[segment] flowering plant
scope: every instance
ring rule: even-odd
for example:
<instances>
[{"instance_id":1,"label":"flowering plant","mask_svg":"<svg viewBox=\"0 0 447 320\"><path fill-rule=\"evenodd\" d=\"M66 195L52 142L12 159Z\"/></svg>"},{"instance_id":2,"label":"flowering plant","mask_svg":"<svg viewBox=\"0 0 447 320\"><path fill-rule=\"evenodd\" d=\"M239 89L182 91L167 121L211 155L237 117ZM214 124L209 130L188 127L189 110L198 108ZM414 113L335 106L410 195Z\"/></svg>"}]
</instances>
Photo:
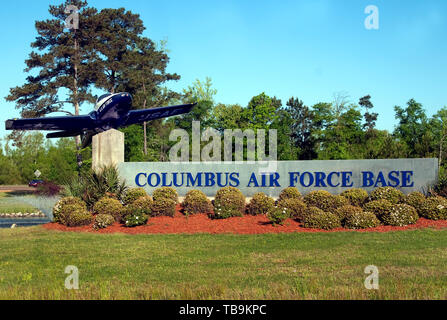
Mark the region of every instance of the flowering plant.
<instances>
[{"instance_id":1,"label":"flowering plant","mask_svg":"<svg viewBox=\"0 0 447 320\"><path fill-rule=\"evenodd\" d=\"M148 220L148 216L142 213L131 213L127 215L126 215L124 219L124 225L127 227L134 227L144 225L146 224Z\"/></svg>"},{"instance_id":2,"label":"flowering plant","mask_svg":"<svg viewBox=\"0 0 447 320\"><path fill-rule=\"evenodd\" d=\"M272 222L273 225L283 225L285 221L289 218L290 218L290 213L288 209L283 207L275 207L269 211L267 215L268 219Z\"/></svg>"}]
</instances>

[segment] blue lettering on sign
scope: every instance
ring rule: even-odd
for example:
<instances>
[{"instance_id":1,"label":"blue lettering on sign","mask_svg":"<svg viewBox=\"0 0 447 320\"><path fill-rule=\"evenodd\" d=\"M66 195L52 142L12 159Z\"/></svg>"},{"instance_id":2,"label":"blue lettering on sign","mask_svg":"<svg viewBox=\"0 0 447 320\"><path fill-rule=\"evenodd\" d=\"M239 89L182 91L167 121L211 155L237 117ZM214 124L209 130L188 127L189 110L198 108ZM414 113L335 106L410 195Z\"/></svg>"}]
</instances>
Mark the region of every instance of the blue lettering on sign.
<instances>
[{"instance_id":1,"label":"blue lettering on sign","mask_svg":"<svg viewBox=\"0 0 447 320\"><path fill-rule=\"evenodd\" d=\"M147 185L147 174L143 173L138 173L136 177L135 182L138 187L143 187ZM145 178L145 180L144 184L141 184L140 182L140 178L143 177Z\"/></svg>"},{"instance_id":2,"label":"blue lettering on sign","mask_svg":"<svg viewBox=\"0 0 447 320\"><path fill-rule=\"evenodd\" d=\"M252 173L247 187L254 187L258 188L259 187L281 187L281 186L278 181L280 177L279 173L269 174L262 174L261 177L261 184L260 186L257 178L256 173Z\"/></svg>"},{"instance_id":3,"label":"blue lettering on sign","mask_svg":"<svg viewBox=\"0 0 447 320\"><path fill-rule=\"evenodd\" d=\"M140 172L135 177L135 184L139 187L186 187L190 188L199 187L205 187L209 188L216 187L222 188L227 186L236 187L240 187L240 174L236 172L199 172L194 174L189 172L155 173L148 173ZM335 172L289 172L289 186L293 187L338 188L352 188L354 184L352 171ZM412 188L415 184L413 180L414 175L414 171L398 171L380 172L362 171L360 178L361 188L393 187ZM258 175L254 172L249 175L248 188L281 188L279 172Z\"/></svg>"},{"instance_id":4,"label":"blue lettering on sign","mask_svg":"<svg viewBox=\"0 0 447 320\"><path fill-rule=\"evenodd\" d=\"M177 176L178 178L179 173L173 173L173 182L175 187L182 187L184 183L184 173L181 173L181 177L182 177L181 183L178 183L178 181Z\"/></svg>"},{"instance_id":5,"label":"blue lettering on sign","mask_svg":"<svg viewBox=\"0 0 447 320\"><path fill-rule=\"evenodd\" d=\"M387 176L382 172L378 172L377 177L371 172L367 171L362 173L362 187L385 187L387 186L396 188L397 187L402 187L406 188L406 187L410 188L414 186L414 182L412 179L414 172L412 171L390 171Z\"/></svg>"},{"instance_id":6,"label":"blue lettering on sign","mask_svg":"<svg viewBox=\"0 0 447 320\"><path fill-rule=\"evenodd\" d=\"M327 187L326 182L325 184L326 174L323 172L315 172L315 187Z\"/></svg>"},{"instance_id":7,"label":"blue lettering on sign","mask_svg":"<svg viewBox=\"0 0 447 320\"><path fill-rule=\"evenodd\" d=\"M335 175L339 178L340 177L340 173L338 172L332 172L328 175L327 182L330 187L336 187L340 186L340 182L339 182L335 185L333 184L333 180L332 180L334 175Z\"/></svg>"},{"instance_id":8,"label":"blue lettering on sign","mask_svg":"<svg viewBox=\"0 0 447 320\"><path fill-rule=\"evenodd\" d=\"M411 179L413 175L413 171L402 171L402 187L412 187L414 186L414 182L411 182Z\"/></svg>"},{"instance_id":9,"label":"blue lettering on sign","mask_svg":"<svg viewBox=\"0 0 447 320\"><path fill-rule=\"evenodd\" d=\"M309 172L304 172L300 177L300 184L305 187L309 187L313 185L314 181L314 176ZM310 177L308 178L309 181L306 185L305 180L306 176Z\"/></svg>"},{"instance_id":10,"label":"blue lettering on sign","mask_svg":"<svg viewBox=\"0 0 447 320\"><path fill-rule=\"evenodd\" d=\"M296 187L297 182L298 184L298 179L300 174L297 172L289 172L290 183L289 184L290 187Z\"/></svg>"},{"instance_id":11,"label":"blue lettering on sign","mask_svg":"<svg viewBox=\"0 0 447 320\"><path fill-rule=\"evenodd\" d=\"M217 182L218 186L222 188L228 186L229 180L229 173L225 173L225 178L226 176L225 183L222 182L222 177L223 173L217 173Z\"/></svg>"},{"instance_id":12,"label":"blue lettering on sign","mask_svg":"<svg viewBox=\"0 0 447 320\"><path fill-rule=\"evenodd\" d=\"M399 172L397 171L391 171L390 173L389 171L388 177L389 183L388 181L388 186L393 187L398 187L400 183L399 176Z\"/></svg>"},{"instance_id":13,"label":"blue lettering on sign","mask_svg":"<svg viewBox=\"0 0 447 320\"><path fill-rule=\"evenodd\" d=\"M279 173L275 173L271 175L270 176L270 187L281 187L281 186L278 181L280 177Z\"/></svg>"},{"instance_id":14,"label":"blue lettering on sign","mask_svg":"<svg viewBox=\"0 0 447 320\"><path fill-rule=\"evenodd\" d=\"M346 188L351 188L353 186L353 182L351 182L352 174L354 173L350 172L343 172L341 173L342 177L342 187Z\"/></svg>"},{"instance_id":15,"label":"blue lettering on sign","mask_svg":"<svg viewBox=\"0 0 447 320\"><path fill-rule=\"evenodd\" d=\"M257 182L256 174L254 173L252 173L250 179L250 180L247 187L255 187L259 187L258 180ZM252 185L253 183L253 186Z\"/></svg>"},{"instance_id":16,"label":"blue lettering on sign","mask_svg":"<svg viewBox=\"0 0 447 320\"><path fill-rule=\"evenodd\" d=\"M193 175L191 173L187 173L187 187L202 187L202 183L201 180L202 173L199 173L197 174L195 179L193 179Z\"/></svg>"},{"instance_id":17,"label":"blue lettering on sign","mask_svg":"<svg viewBox=\"0 0 447 320\"><path fill-rule=\"evenodd\" d=\"M364 172L362 172L362 187L372 187L374 183L373 178L374 178L374 174L372 172L368 171Z\"/></svg>"},{"instance_id":18,"label":"blue lettering on sign","mask_svg":"<svg viewBox=\"0 0 447 320\"><path fill-rule=\"evenodd\" d=\"M165 173L162 173L162 186L165 187L172 187L172 183L171 181L168 185L167 182L167 175L169 174Z\"/></svg>"},{"instance_id":19,"label":"blue lettering on sign","mask_svg":"<svg viewBox=\"0 0 447 320\"><path fill-rule=\"evenodd\" d=\"M381 187L385 187L387 186L387 182L385 180L385 176L384 178L383 172L379 172L376 182L374 186L376 188ZM380 182L380 186L379 184Z\"/></svg>"},{"instance_id":20,"label":"blue lettering on sign","mask_svg":"<svg viewBox=\"0 0 447 320\"><path fill-rule=\"evenodd\" d=\"M160 175L156 173L151 173L148 177L148 181L147 181L150 186L156 188L154 187L158 187L160 185L161 179ZM154 176L155 178L156 183L152 183L153 179Z\"/></svg>"},{"instance_id":21,"label":"blue lettering on sign","mask_svg":"<svg viewBox=\"0 0 447 320\"><path fill-rule=\"evenodd\" d=\"M205 173L205 187L212 187L216 184L215 181L215 174L213 173Z\"/></svg>"},{"instance_id":22,"label":"blue lettering on sign","mask_svg":"<svg viewBox=\"0 0 447 320\"><path fill-rule=\"evenodd\" d=\"M232 173L231 173L230 177L231 183L230 181L230 186L234 187L238 187L240 185L239 174L239 173L234 172Z\"/></svg>"}]
</instances>

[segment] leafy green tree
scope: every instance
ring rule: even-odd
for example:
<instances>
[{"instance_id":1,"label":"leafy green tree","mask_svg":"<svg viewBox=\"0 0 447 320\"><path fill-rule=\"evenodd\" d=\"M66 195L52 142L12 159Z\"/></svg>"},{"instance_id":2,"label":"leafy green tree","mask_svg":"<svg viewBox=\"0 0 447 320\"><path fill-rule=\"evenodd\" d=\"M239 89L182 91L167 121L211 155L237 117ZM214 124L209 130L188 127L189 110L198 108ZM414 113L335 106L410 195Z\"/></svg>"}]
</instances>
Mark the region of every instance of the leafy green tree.
<instances>
[{"instance_id":1,"label":"leafy green tree","mask_svg":"<svg viewBox=\"0 0 447 320\"><path fill-rule=\"evenodd\" d=\"M42 134L38 132L34 132L30 134L26 134L23 138L23 143L20 148L9 147L10 139L5 146L5 153L7 157L9 157L14 164L21 173L21 180L23 184L30 180L34 178L34 172L39 169L40 160L44 158L46 151L44 145L44 138Z\"/></svg>"},{"instance_id":2,"label":"leafy green tree","mask_svg":"<svg viewBox=\"0 0 447 320\"><path fill-rule=\"evenodd\" d=\"M314 115L313 122L313 134L317 144L318 159L338 159L361 158L362 156L360 152L363 133L361 123L362 116L356 105L352 105L340 107L327 103L319 103L313 106L313 111Z\"/></svg>"},{"instance_id":3,"label":"leafy green tree","mask_svg":"<svg viewBox=\"0 0 447 320\"><path fill-rule=\"evenodd\" d=\"M275 97L271 98L264 93L261 94L252 98L248 105L243 111L243 116L250 129L263 129L268 130L272 124L278 117L277 112L281 107L282 102Z\"/></svg>"},{"instance_id":4,"label":"leafy green tree","mask_svg":"<svg viewBox=\"0 0 447 320\"><path fill-rule=\"evenodd\" d=\"M125 162L142 162L146 159L143 150L143 134L142 125L133 125L119 130L125 134Z\"/></svg>"},{"instance_id":5,"label":"leafy green tree","mask_svg":"<svg viewBox=\"0 0 447 320\"><path fill-rule=\"evenodd\" d=\"M447 107L442 107L429 121L429 130L433 139L430 141L431 147L433 150L433 156L437 156L439 160L439 168L443 165L445 157L447 137Z\"/></svg>"},{"instance_id":6,"label":"leafy green tree","mask_svg":"<svg viewBox=\"0 0 447 320\"><path fill-rule=\"evenodd\" d=\"M229 105L223 104L219 103L221 104L217 104L213 111L212 118L212 123L214 124L214 128L219 131L223 133L225 129L239 129L237 128L243 129L248 127L248 123L243 116L243 107L237 104Z\"/></svg>"},{"instance_id":7,"label":"leafy green tree","mask_svg":"<svg viewBox=\"0 0 447 320\"><path fill-rule=\"evenodd\" d=\"M21 173L20 172L11 159L4 155L2 146L0 144L0 185L16 185L21 183L22 181Z\"/></svg>"},{"instance_id":8,"label":"leafy green tree","mask_svg":"<svg viewBox=\"0 0 447 320\"><path fill-rule=\"evenodd\" d=\"M394 109L396 114L395 117L399 122L394 131L394 136L408 146L409 153L408 154L409 157L423 157L431 152L427 145L427 141L430 141L429 133L427 131L428 120L425 111L420 103L417 102L413 99L409 99L406 109L396 105Z\"/></svg>"},{"instance_id":9,"label":"leafy green tree","mask_svg":"<svg viewBox=\"0 0 447 320\"><path fill-rule=\"evenodd\" d=\"M392 159L403 158L407 157L408 150L406 144L398 140L391 134L385 130L381 130L373 129L367 132L368 137L360 146L362 149L362 159Z\"/></svg>"},{"instance_id":10,"label":"leafy green tree","mask_svg":"<svg viewBox=\"0 0 447 320\"><path fill-rule=\"evenodd\" d=\"M183 90L183 103L197 103L190 113L178 116L169 121L173 122L177 128L181 128L191 132L192 121L200 121L202 128L210 127L214 127L213 115L213 111L215 103L215 95L217 94L217 90L213 88L212 81L208 76L203 82L198 79L190 86L186 89Z\"/></svg>"},{"instance_id":11,"label":"leafy green tree","mask_svg":"<svg viewBox=\"0 0 447 320\"><path fill-rule=\"evenodd\" d=\"M51 143L47 145L45 154L41 154L41 156L38 160L38 168L42 173L42 177L47 180L59 184L63 184L72 179L76 175L77 165L75 160L76 150L76 145L74 140L65 138L57 141L55 145Z\"/></svg>"}]
</instances>

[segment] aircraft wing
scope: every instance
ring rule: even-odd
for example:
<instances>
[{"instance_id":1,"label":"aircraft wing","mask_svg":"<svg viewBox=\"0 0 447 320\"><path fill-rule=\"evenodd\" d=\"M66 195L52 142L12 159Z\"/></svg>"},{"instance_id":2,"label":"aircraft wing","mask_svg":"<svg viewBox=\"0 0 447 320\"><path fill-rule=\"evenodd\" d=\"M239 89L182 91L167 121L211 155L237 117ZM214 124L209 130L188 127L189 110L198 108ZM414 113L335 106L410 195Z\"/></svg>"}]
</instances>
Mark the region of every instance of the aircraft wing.
<instances>
[{"instance_id":1,"label":"aircraft wing","mask_svg":"<svg viewBox=\"0 0 447 320\"><path fill-rule=\"evenodd\" d=\"M52 131L82 131L91 129L95 127L95 122L93 118L88 115L83 116L76 116L54 117L43 118L27 119L15 119L6 121L6 130L29 130Z\"/></svg>"},{"instance_id":2,"label":"aircraft wing","mask_svg":"<svg viewBox=\"0 0 447 320\"><path fill-rule=\"evenodd\" d=\"M196 104L188 104L184 105L149 109L130 111L128 117L122 125L123 126L127 126L163 118L174 116L182 114L189 113Z\"/></svg>"}]
</instances>

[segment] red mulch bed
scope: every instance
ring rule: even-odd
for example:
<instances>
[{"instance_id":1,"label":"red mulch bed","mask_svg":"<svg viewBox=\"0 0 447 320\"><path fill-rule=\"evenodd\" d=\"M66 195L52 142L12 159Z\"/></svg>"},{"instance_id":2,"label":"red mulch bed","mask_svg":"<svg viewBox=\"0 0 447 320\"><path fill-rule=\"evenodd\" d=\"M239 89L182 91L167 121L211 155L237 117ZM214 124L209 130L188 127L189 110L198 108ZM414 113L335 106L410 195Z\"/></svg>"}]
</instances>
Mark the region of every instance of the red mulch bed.
<instances>
[{"instance_id":1,"label":"red mulch bed","mask_svg":"<svg viewBox=\"0 0 447 320\"><path fill-rule=\"evenodd\" d=\"M90 226L69 228L59 224L51 223L42 226L49 230L53 230L75 232L86 232L106 234L114 233L137 234L195 234L199 233L220 234L264 234L268 233L321 232L330 232L353 231L341 228L330 231L303 228L300 223L290 219L285 222L284 226L273 226L264 215L238 217L220 220L211 220L207 215L203 214L194 215L186 217L180 213L179 208L175 217L158 217L150 218L147 225L133 228L127 228L120 224L116 223L106 229L96 231ZM358 232L385 232L416 229L430 228L434 228L438 229L447 228L447 220L434 221L421 218L416 224L404 227L381 226L364 230L358 230Z\"/></svg>"}]
</instances>

